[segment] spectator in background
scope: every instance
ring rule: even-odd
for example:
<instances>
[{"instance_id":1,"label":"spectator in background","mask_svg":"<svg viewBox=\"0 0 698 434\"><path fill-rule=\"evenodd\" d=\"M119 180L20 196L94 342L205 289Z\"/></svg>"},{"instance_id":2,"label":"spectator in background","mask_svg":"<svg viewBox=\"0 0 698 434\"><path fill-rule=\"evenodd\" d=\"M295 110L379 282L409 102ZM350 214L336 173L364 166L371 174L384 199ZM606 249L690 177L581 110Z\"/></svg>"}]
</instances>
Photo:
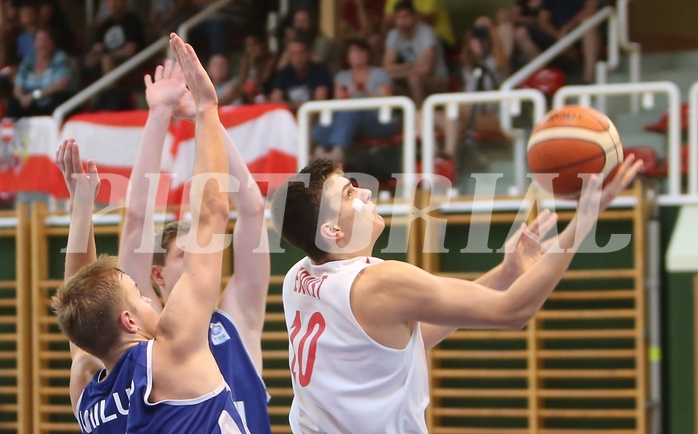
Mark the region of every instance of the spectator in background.
<instances>
[{"instance_id":1,"label":"spectator in background","mask_svg":"<svg viewBox=\"0 0 698 434\"><path fill-rule=\"evenodd\" d=\"M451 48L455 46L456 40L449 18L449 15L443 0L413 0L412 3L422 22L426 23L432 27L446 48ZM384 33L393 26L395 17L395 6L402 1L399 0L387 0L385 4Z\"/></svg>"},{"instance_id":2,"label":"spectator in background","mask_svg":"<svg viewBox=\"0 0 698 434\"><path fill-rule=\"evenodd\" d=\"M235 82L231 75L229 61L223 54L213 54L210 58L207 64L207 72L215 88L219 105L229 105L233 103L234 99L234 86Z\"/></svg>"},{"instance_id":3,"label":"spectator in background","mask_svg":"<svg viewBox=\"0 0 698 434\"><path fill-rule=\"evenodd\" d=\"M17 55L20 59L34 53L34 36L39 26L39 21L38 8L36 2L27 2L19 5L18 12L20 28L20 32L17 38L17 44L16 51Z\"/></svg>"},{"instance_id":4,"label":"spectator in background","mask_svg":"<svg viewBox=\"0 0 698 434\"><path fill-rule=\"evenodd\" d=\"M233 91L233 100L239 100L244 104L249 104L265 101L270 91L271 81L275 71L276 61L275 55L270 52L268 48L267 39L266 35L250 34L245 38L244 45L244 50L238 75Z\"/></svg>"},{"instance_id":5,"label":"spectator in background","mask_svg":"<svg viewBox=\"0 0 698 434\"><path fill-rule=\"evenodd\" d=\"M544 50L551 46L584 21L594 15L598 9L598 0L543 0L536 25L522 26L517 29L515 40L525 59L529 61L536 57ZM595 75L595 65L598 58L601 41L598 29L594 28L585 33L582 40L583 68L583 74L582 78L585 83L593 83Z\"/></svg>"},{"instance_id":6,"label":"spectator in background","mask_svg":"<svg viewBox=\"0 0 698 434\"><path fill-rule=\"evenodd\" d=\"M381 123L375 110L360 110L356 111L340 111L333 114L332 122L329 126L316 125L312 133L313 140L317 143L315 156L321 158L328 158L338 162L343 162L345 153L354 141L362 139L379 139L391 137L397 132L397 126L395 122ZM382 68L370 66L370 46L365 40L358 39L347 42L347 61L350 69L340 71L336 76L334 84L335 88L334 93L336 99L392 96L392 83L390 77Z\"/></svg>"},{"instance_id":7,"label":"spectator in background","mask_svg":"<svg viewBox=\"0 0 698 434\"><path fill-rule=\"evenodd\" d=\"M192 16L196 12L191 4L191 0L151 0L148 15L149 30L151 39L155 39L168 33L175 30L188 16Z\"/></svg>"},{"instance_id":8,"label":"spectator in background","mask_svg":"<svg viewBox=\"0 0 698 434\"><path fill-rule=\"evenodd\" d=\"M539 12L542 4L542 0L517 0L513 7L500 9L497 14L499 23L498 30L505 56L508 60L510 66L519 62L514 58L515 40L515 36L520 27L528 27L537 25Z\"/></svg>"},{"instance_id":9,"label":"spectator in background","mask_svg":"<svg viewBox=\"0 0 698 434\"><path fill-rule=\"evenodd\" d=\"M70 26L67 21L58 1L59 0L38 0L38 19L40 27L46 28L50 30L55 39L55 46L67 52L71 52L76 48L73 33Z\"/></svg>"},{"instance_id":10,"label":"spectator in background","mask_svg":"<svg viewBox=\"0 0 698 434\"><path fill-rule=\"evenodd\" d=\"M106 0L107 7L111 13L97 29L93 37L93 44L85 56L84 63L86 77L89 81L93 81L112 70L119 64L131 57L144 47L144 29L142 23L136 14L128 10L126 6L126 0Z\"/></svg>"},{"instance_id":11,"label":"spectator in background","mask_svg":"<svg viewBox=\"0 0 698 434\"><path fill-rule=\"evenodd\" d=\"M395 4L395 28L391 30L387 37L383 62L383 66L393 80L398 80L398 84L406 82L408 93L419 108L427 96L433 93L445 92L448 88L448 73L444 57L443 49L432 27L420 21L415 9L410 0L405 0Z\"/></svg>"},{"instance_id":12,"label":"spectator in background","mask_svg":"<svg viewBox=\"0 0 698 434\"><path fill-rule=\"evenodd\" d=\"M15 8L10 0L0 0L0 100L3 100L12 94L13 86L13 78L20 60L16 52L17 46L16 42L20 31L17 8Z\"/></svg>"},{"instance_id":13,"label":"spectator in background","mask_svg":"<svg viewBox=\"0 0 698 434\"><path fill-rule=\"evenodd\" d=\"M498 89L501 82L505 77L508 64L497 29L489 17L482 16L477 19L473 29L465 34L461 52L461 72L464 92L492 91ZM475 131L494 133L501 133L498 114L498 104L474 104L472 105L461 105L458 119L447 119L442 112L436 112L434 118L435 126L445 132L444 152L447 157L452 158L456 157L456 148L460 137L465 133L467 142L472 143L472 136L467 136ZM473 156L478 157L477 152Z\"/></svg>"},{"instance_id":14,"label":"spectator in background","mask_svg":"<svg viewBox=\"0 0 698 434\"><path fill-rule=\"evenodd\" d=\"M380 66L382 61L384 48L384 35L382 31L383 15L385 0L344 0L340 8L339 19L337 23L337 39L346 43L354 39L365 39L369 44L371 51L370 65Z\"/></svg>"},{"instance_id":15,"label":"spectator in background","mask_svg":"<svg viewBox=\"0 0 698 434\"><path fill-rule=\"evenodd\" d=\"M338 50L333 40L324 35L319 29L316 15L309 9L302 8L295 11L292 16L292 25L285 30L284 44L285 48L277 66L280 69L286 67L289 63L289 53L290 41L294 40L297 34L302 33L310 41L312 54L311 58L313 62L324 64L329 68L331 73L336 72L339 68L339 63Z\"/></svg>"},{"instance_id":16,"label":"spectator in background","mask_svg":"<svg viewBox=\"0 0 698 434\"><path fill-rule=\"evenodd\" d=\"M150 0L146 1L140 0L126 0L126 9L136 14L141 21L141 22L145 22L149 12L150 3L154 1L157 2L160 0ZM98 0L94 21L92 24L93 30L99 27L108 19L112 16L111 8L108 4L110 0ZM191 1L189 0L174 0L177 1Z\"/></svg>"},{"instance_id":17,"label":"spectator in background","mask_svg":"<svg viewBox=\"0 0 698 434\"><path fill-rule=\"evenodd\" d=\"M93 37L93 44L83 59L83 78L88 82L94 81L113 70L118 65L134 55L143 48L145 43L144 30L142 23L136 14L128 10L126 6L126 0L106 0L106 5L112 14L98 27ZM93 106L94 110L122 110L131 108L132 104L130 92L126 92L122 89L112 87L101 94Z\"/></svg>"},{"instance_id":18,"label":"spectator in background","mask_svg":"<svg viewBox=\"0 0 698 434\"><path fill-rule=\"evenodd\" d=\"M292 109L297 109L302 103L312 100L324 100L329 98L332 81L328 68L323 64L311 61L310 43L303 33L295 34L294 39L289 43L288 50L289 64L278 70L273 84L270 99L274 102L287 102Z\"/></svg>"},{"instance_id":19,"label":"spectator in background","mask_svg":"<svg viewBox=\"0 0 698 434\"><path fill-rule=\"evenodd\" d=\"M249 13L247 5L248 2L238 1L234 1L218 9L215 13L192 29L190 35L197 52L203 52L210 55L217 54L230 54L230 46L231 40L234 35L241 35L245 33L248 25L248 17ZM190 0L196 12L198 12L217 2L219 0Z\"/></svg>"},{"instance_id":20,"label":"spectator in background","mask_svg":"<svg viewBox=\"0 0 698 434\"><path fill-rule=\"evenodd\" d=\"M35 53L27 56L22 60L17 74L15 78L14 97L10 102L7 114L11 117L19 117L41 115L50 115L55 108L67 99L70 73L70 68L68 56L64 51L56 49L54 40L50 30L42 28L36 31L35 40Z\"/></svg>"}]
</instances>

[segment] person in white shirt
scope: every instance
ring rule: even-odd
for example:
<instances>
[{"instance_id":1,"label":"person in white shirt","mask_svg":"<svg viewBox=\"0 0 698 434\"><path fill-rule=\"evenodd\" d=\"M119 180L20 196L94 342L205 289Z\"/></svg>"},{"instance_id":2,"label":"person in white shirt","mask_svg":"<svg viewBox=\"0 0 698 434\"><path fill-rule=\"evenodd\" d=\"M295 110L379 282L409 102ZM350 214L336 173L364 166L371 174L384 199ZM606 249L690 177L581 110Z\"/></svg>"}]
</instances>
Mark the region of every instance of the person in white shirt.
<instances>
[{"instance_id":1,"label":"person in white shirt","mask_svg":"<svg viewBox=\"0 0 698 434\"><path fill-rule=\"evenodd\" d=\"M287 242L308 255L290 269L283 282L283 302L290 343L289 358L294 394L289 420L293 433L427 433L424 413L429 401L426 349L434 346L458 328L523 328L536 313L562 277L576 251L575 237L585 237L594 226L596 218L634 177L643 164L630 155L603 189L598 175L590 176L573 220L557 237L542 243L531 232L544 236L557 222L557 216L545 210L529 228L525 226L507 242L507 253L502 263L476 281L436 276L405 262L385 261L372 257L373 247L386 224L371 200L371 190L356 187L344 176L340 165L326 159L317 159L279 188L272 199L272 214L275 228Z\"/></svg>"},{"instance_id":2,"label":"person in white shirt","mask_svg":"<svg viewBox=\"0 0 698 434\"><path fill-rule=\"evenodd\" d=\"M385 49L382 66L396 83L406 82L409 89L409 95L419 108L424 99L431 94L441 92L446 92L448 88L448 72L445 60L443 48L433 28L427 24L420 21L419 16L410 1L401 1L395 5L394 14L395 28L388 33L385 44Z\"/></svg>"}]
</instances>

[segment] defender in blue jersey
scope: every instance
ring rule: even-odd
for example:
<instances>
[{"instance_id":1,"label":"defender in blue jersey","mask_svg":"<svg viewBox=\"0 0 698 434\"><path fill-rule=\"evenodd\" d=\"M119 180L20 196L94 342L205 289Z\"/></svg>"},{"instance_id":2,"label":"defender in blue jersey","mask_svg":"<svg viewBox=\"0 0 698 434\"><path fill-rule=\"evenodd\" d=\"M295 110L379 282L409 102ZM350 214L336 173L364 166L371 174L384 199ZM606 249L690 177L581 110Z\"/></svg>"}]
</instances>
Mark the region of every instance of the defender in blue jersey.
<instances>
[{"instance_id":1,"label":"defender in blue jersey","mask_svg":"<svg viewBox=\"0 0 698 434\"><path fill-rule=\"evenodd\" d=\"M225 379L231 387L234 399L252 433L271 434L271 428L267 409L268 395L261 377L262 367L261 335L263 328L270 271L267 234L264 216L264 199L240 153L228 134L224 132L230 174L240 185L231 185L230 196L235 205L237 216L233 237L233 267L235 271L226 284L217 310L210 322L209 339L210 347ZM152 299L154 310L161 311L182 271L183 255L182 246L190 227L189 222L171 222L156 236L152 222L155 200L147 194L156 190L151 182L158 182L148 174L160 173L164 141L171 117L193 121L195 114L192 97L188 91L179 92L183 78L175 73L165 78L159 66L152 83L146 82L146 97L149 107L148 118L132 173L129 200L119 245L119 263L134 280L145 295ZM151 281L158 286L161 298L153 291Z\"/></svg>"},{"instance_id":2,"label":"defender in blue jersey","mask_svg":"<svg viewBox=\"0 0 698 434\"><path fill-rule=\"evenodd\" d=\"M82 431L86 433L249 433L236 407L230 388L223 378L208 345L209 323L218 297L225 233L229 215L227 164L218 115L215 89L191 47L173 34L170 41L196 106L196 144L191 193L192 220L198 222L185 241L181 276L174 285L167 305L158 316L149 299L141 294L135 282L119 268L115 257L96 257L91 219L94 197L99 182L94 162L88 162L88 175L83 170L77 146L71 138L58 147L57 160L71 193L71 222L66 259L66 284L58 290L53 303L61 329L71 341L71 367L70 398ZM175 69L171 63L157 73L169 77ZM181 93L186 91L182 82Z\"/></svg>"}]
</instances>

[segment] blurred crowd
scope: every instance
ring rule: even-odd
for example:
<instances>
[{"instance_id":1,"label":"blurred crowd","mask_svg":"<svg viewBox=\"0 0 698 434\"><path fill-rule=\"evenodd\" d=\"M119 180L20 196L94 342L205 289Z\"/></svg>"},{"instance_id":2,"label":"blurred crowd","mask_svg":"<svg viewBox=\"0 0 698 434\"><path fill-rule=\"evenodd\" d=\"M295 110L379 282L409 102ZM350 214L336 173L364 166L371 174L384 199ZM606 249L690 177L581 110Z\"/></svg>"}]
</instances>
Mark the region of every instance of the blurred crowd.
<instances>
[{"instance_id":1,"label":"blurred crowd","mask_svg":"<svg viewBox=\"0 0 698 434\"><path fill-rule=\"evenodd\" d=\"M319 30L319 0L290 0L288 13L274 29L267 29L266 16L280 7L275 0L244 0L232 2L190 31L190 39L196 50L207 59L207 69L218 91L220 105L285 102L293 111L306 101L315 100L405 95L413 99L417 107L432 93L495 90L508 75L545 50L598 10L600 0L517 0L491 17L459 17L471 22L464 35L456 35L451 22L454 18L442 0L341 0L337 5L336 35L330 36ZM0 117L18 117L51 114L55 108L76 92L93 82L214 1L210 0L96 0L93 23L79 33L74 30L57 0L0 0ZM374 111L342 112L331 125L313 128L314 154L342 161L348 148L359 140L387 138L398 133L399 121L380 123ZM442 153L453 155L456 142L466 128L498 131L496 107L478 106L460 109L460 117L453 121L437 115L437 125L447 133ZM102 92L81 110L125 110L139 108L136 96L144 73L142 69ZM559 63L576 69L580 82L594 81L594 66L602 44L599 30L590 31ZM271 37L280 43L269 44ZM269 46L279 46L274 53Z\"/></svg>"}]
</instances>

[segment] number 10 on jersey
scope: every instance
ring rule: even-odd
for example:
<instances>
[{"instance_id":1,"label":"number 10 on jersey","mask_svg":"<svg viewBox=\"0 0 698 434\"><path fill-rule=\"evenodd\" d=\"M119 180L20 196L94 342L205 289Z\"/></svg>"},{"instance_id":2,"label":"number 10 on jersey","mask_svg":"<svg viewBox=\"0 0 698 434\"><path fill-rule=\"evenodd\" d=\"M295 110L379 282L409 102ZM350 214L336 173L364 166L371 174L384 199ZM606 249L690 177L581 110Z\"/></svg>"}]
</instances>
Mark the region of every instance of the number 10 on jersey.
<instances>
[{"instance_id":1,"label":"number 10 on jersey","mask_svg":"<svg viewBox=\"0 0 698 434\"><path fill-rule=\"evenodd\" d=\"M315 361L318 340L324 331L326 326L324 318L320 312L313 313L308 320L307 324L303 324L300 311L297 310L292 324L290 328L290 342L293 349L293 357L291 363L291 372L294 380L298 382L302 387L306 387L310 383Z\"/></svg>"}]
</instances>

